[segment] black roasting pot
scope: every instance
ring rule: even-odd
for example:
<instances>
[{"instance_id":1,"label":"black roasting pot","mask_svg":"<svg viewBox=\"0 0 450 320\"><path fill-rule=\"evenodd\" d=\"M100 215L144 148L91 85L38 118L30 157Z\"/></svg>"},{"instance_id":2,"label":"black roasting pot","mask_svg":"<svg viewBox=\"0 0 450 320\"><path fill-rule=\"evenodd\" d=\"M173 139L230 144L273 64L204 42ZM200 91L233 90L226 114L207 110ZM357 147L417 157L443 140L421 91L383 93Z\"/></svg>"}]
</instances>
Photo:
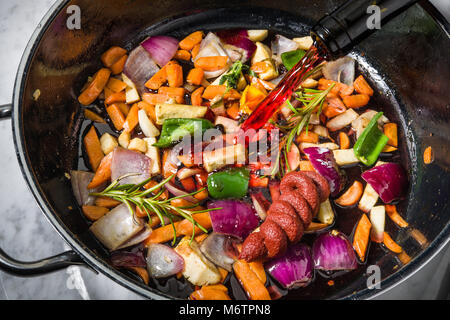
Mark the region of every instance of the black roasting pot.
<instances>
[{"instance_id":1,"label":"black roasting pot","mask_svg":"<svg viewBox=\"0 0 450 320\"><path fill-rule=\"evenodd\" d=\"M88 224L77 205L65 173L77 167L80 147L79 139L82 117L77 97L87 77L95 72L101 65L99 57L109 46L116 45L131 49L150 34L168 34L180 38L198 29L211 30L238 27L258 29L269 29L287 36L308 35L311 24L344 2L339 0L294 1L290 0L216 1L185 0L181 1L118 0L74 1L59 1L51 8L33 35L25 51L17 73L11 112L16 150L23 174L40 207L48 219L73 250L48 259L26 263L15 260L0 251L0 267L7 272L24 276L30 276L60 269L72 264L86 264L124 286L147 298L167 299L179 297L183 292L167 291L170 284L148 287L130 274L126 274L111 267L105 250L88 230ZM410 186L402 213L412 227L400 232L396 239L413 259L408 265L401 266L393 254L380 250L371 256L369 263L380 265L382 278L381 289L369 290L366 284L367 276L362 268L357 275L336 278L335 286L327 286L325 281L314 284L314 289L291 293L287 298L359 299L372 297L396 285L416 272L443 248L449 239L450 155L449 105L450 47L448 22L426 1L410 8L360 44L352 53L358 61L359 71L365 74L379 93L373 104L383 109L388 117L399 124L402 160L408 171ZM67 30L68 6L77 4L81 10L81 30ZM427 146L432 146L436 158L432 164L424 166L423 153ZM425 238L418 241L411 236L413 228L419 230ZM9 115L8 107L2 107L0 114L4 117ZM40 90L39 100L32 99L36 89Z\"/></svg>"}]
</instances>

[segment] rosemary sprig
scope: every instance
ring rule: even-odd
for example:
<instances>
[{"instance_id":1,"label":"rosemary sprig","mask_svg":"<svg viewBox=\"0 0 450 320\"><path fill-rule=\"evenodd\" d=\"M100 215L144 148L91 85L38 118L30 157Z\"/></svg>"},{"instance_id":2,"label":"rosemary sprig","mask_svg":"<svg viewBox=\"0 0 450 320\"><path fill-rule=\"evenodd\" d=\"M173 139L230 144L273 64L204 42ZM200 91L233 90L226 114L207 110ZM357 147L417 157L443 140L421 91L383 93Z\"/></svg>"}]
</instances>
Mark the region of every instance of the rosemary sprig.
<instances>
[{"instance_id":1,"label":"rosemary sprig","mask_svg":"<svg viewBox=\"0 0 450 320\"><path fill-rule=\"evenodd\" d=\"M168 218L174 229L174 238L172 244L175 244L176 238L176 231L174 221L180 216L190 221L193 225L193 229L192 240L195 235L195 227L199 228L206 233L209 231L202 226L193 219L192 214L207 212L222 208L217 208L201 210L195 210L189 211L188 209L195 208L196 204L185 207L176 207L170 204L172 200L194 195L202 191L204 188L188 194L174 197L163 200L159 199L160 195L165 191L164 185L172 179L174 174L146 190L141 189L152 179L150 178L138 184L129 184L119 185L120 180L135 174L129 174L119 178L114 181L104 190L98 193L91 193L92 196L100 196L109 197L125 204L134 218L135 214L132 205L133 204L147 214L151 223L151 217L150 212L154 212L161 221L162 226L165 226L164 217ZM159 193L155 191L159 189Z\"/></svg>"}]
</instances>

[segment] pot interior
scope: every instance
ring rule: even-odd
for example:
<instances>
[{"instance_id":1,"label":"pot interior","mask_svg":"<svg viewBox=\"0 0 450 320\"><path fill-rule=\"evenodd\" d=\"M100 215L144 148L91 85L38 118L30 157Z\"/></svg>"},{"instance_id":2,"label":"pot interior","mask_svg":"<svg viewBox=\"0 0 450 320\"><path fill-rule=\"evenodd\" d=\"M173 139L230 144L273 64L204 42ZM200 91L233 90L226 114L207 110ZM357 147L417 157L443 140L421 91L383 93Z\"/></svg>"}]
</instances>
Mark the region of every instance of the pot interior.
<instances>
[{"instance_id":1,"label":"pot interior","mask_svg":"<svg viewBox=\"0 0 450 320\"><path fill-rule=\"evenodd\" d=\"M188 284L172 279L168 281L151 281L151 288L144 285L131 273L121 273L108 266L108 254L88 230L89 224L77 205L66 175L71 169L84 168L84 159L80 157L79 137L86 126L77 97L88 76L93 74L101 65L99 57L109 46L118 45L130 50L149 35L164 34L180 38L196 30L210 31L231 28L267 29L290 37L307 35L314 21L345 1L288 1L227 1L226 5L219 1L174 1L150 2L146 0L126 1L99 0L94 2L80 0L61 4L45 25L27 60L26 74L19 74L20 104L15 106L19 125L17 131L26 154L24 171L30 170L32 177L28 183L38 186L33 191L45 199L44 210L59 231L63 230L69 234L68 241L96 261L95 265L126 286L134 284L133 288L145 296L155 297L154 293L169 297L184 297L190 289ZM368 264L380 265L384 289L410 273L426 260L448 236L450 212L448 208L449 150L449 96L448 91L450 42L448 36L421 6L416 5L396 18L358 46L351 54L357 61L358 67L378 93L373 104L383 110L388 118L399 124L401 162L408 170L410 185L407 201L399 209L412 228L400 231L395 239L414 260L404 268L394 255L377 247ZM375 291L367 291L365 268L334 279L335 286L327 286L327 279L321 277L309 288L296 290L288 295L288 299L362 297L371 296ZM81 8L81 30L70 30L66 28L67 7L74 4ZM424 149L431 144L436 155L433 164L425 166L422 159ZM345 224L354 225L358 216L349 217ZM41 94L36 101L32 96L38 88ZM395 230L395 226L387 220L387 230ZM418 231L423 237L419 242L416 238Z\"/></svg>"}]
</instances>

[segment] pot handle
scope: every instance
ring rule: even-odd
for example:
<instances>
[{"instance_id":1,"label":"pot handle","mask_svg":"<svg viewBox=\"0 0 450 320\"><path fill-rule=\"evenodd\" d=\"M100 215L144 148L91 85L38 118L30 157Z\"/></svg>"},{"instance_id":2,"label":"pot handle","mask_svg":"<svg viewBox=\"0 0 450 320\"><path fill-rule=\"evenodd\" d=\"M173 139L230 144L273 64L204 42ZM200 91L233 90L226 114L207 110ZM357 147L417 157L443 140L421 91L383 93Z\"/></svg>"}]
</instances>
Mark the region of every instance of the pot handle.
<instances>
[{"instance_id":1,"label":"pot handle","mask_svg":"<svg viewBox=\"0 0 450 320\"><path fill-rule=\"evenodd\" d=\"M11 257L0 248L0 270L16 276L29 277L43 275L51 272L60 270L72 265L81 265L88 266L75 251L70 250L57 255L39 260L27 262L19 261Z\"/></svg>"},{"instance_id":2,"label":"pot handle","mask_svg":"<svg viewBox=\"0 0 450 320\"><path fill-rule=\"evenodd\" d=\"M11 118L12 108L12 104L8 104L4 105L0 105L0 120Z\"/></svg>"}]
</instances>

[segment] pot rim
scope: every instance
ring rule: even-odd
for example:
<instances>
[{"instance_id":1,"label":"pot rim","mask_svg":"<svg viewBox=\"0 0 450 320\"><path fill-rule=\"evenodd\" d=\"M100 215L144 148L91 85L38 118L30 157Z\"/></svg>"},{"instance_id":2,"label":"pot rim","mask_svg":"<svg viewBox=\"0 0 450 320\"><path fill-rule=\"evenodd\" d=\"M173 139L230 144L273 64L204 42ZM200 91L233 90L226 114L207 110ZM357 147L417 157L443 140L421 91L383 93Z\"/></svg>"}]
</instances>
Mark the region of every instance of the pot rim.
<instances>
[{"instance_id":1,"label":"pot rim","mask_svg":"<svg viewBox=\"0 0 450 320\"><path fill-rule=\"evenodd\" d=\"M144 297L152 299L177 299L171 296L152 288L128 279L120 272L97 258L94 252L84 245L72 235L71 231L62 224L57 217L56 213L46 200L44 191L39 187L38 182L32 171L32 164L26 153L25 142L23 138L22 117L22 98L27 79L28 70L41 39L48 28L55 18L71 0L58 0L47 12L33 33L23 53L16 75L13 93L12 129L17 158L23 175L41 210L45 215L47 219L62 237L81 257L85 262L95 270L105 275L117 283ZM416 273L438 254L450 240L450 223L448 223L427 248L426 248L409 263L397 271L381 281L380 286L383 289L373 290L366 288L360 291L346 296L340 299L372 299L384 293L398 285ZM435 20L448 36L449 32L449 24L440 12L429 2L421 2L422 8Z\"/></svg>"}]
</instances>

